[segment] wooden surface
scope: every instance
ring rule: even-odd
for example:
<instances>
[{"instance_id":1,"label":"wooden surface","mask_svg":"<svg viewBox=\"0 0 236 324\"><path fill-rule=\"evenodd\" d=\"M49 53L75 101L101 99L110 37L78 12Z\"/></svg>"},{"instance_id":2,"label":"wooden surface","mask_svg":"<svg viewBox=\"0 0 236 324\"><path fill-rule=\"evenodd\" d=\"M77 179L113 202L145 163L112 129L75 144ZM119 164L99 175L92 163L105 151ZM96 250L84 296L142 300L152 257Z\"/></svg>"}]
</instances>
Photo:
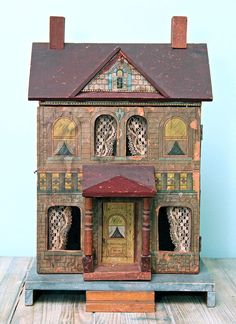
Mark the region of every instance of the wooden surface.
<instances>
[{"instance_id":1,"label":"wooden surface","mask_svg":"<svg viewBox=\"0 0 236 324\"><path fill-rule=\"evenodd\" d=\"M138 281L133 282L135 272L134 265L130 265L128 272L124 271L124 265L121 265L110 268L105 266L99 272L100 265L91 275L93 280L87 280L90 273L78 274L38 274L36 270L36 260L34 260L26 278L25 283L25 305L33 305L34 299L34 291L40 290L62 290L93 291L97 290L104 291L146 291L165 292L169 291L176 292L203 292L208 295L206 300L208 307L215 307L215 283L212 275L207 269L203 261L201 262L200 273L196 274L155 274L140 272L135 271L140 277L135 277ZM146 273L150 276L143 279L140 275L144 276ZM93 279L97 277L97 282ZM147 279L146 282L142 280Z\"/></svg>"},{"instance_id":2,"label":"wooden surface","mask_svg":"<svg viewBox=\"0 0 236 324\"><path fill-rule=\"evenodd\" d=\"M155 312L155 295L154 291L86 291L86 312L118 312L125 313L129 312L133 313L142 312L147 313L151 313Z\"/></svg>"},{"instance_id":3,"label":"wooden surface","mask_svg":"<svg viewBox=\"0 0 236 324\"><path fill-rule=\"evenodd\" d=\"M156 294L156 312L152 314L142 313L93 313L85 312L85 293L81 292L42 292L33 306L25 306L24 301L24 279L28 268L32 260L31 258L22 258L0 257L0 323L19 323L26 324L49 323L53 324L58 323L100 324L107 323L117 324L134 323L142 324L161 323L198 323L196 324L207 323L236 323L236 259L204 259L205 263L214 276L216 284L216 308L207 308L205 301L205 296L201 293L174 293L168 292Z\"/></svg>"}]
</instances>

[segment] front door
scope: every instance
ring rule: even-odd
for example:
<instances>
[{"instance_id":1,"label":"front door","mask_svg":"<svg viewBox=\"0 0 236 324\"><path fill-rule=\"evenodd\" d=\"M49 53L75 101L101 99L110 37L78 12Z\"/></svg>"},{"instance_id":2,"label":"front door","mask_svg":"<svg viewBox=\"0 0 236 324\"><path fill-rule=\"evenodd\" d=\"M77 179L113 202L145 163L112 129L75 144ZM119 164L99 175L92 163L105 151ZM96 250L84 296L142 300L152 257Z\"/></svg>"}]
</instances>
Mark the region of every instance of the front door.
<instances>
[{"instance_id":1,"label":"front door","mask_svg":"<svg viewBox=\"0 0 236 324\"><path fill-rule=\"evenodd\" d=\"M114 202L103 203L103 227L102 250L102 263L134 263L134 203Z\"/></svg>"}]
</instances>

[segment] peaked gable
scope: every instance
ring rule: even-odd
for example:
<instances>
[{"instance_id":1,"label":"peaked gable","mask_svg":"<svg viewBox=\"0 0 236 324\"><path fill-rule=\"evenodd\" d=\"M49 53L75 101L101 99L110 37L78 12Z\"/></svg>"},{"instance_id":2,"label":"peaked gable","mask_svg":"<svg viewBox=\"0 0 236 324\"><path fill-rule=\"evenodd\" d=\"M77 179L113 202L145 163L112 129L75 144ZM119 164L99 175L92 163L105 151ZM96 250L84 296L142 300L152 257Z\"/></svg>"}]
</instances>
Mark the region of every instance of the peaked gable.
<instances>
[{"instance_id":1,"label":"peaked gable","mask_svg":"<svg viewBox=\"0 0 236 324\"><path fill-rule=\"evenodd\" d=\"M32 49L32 53L28 96L29 100L72 100L103 99L166 100L196 100L207 101L212 100L212 94L209 64L206 44L188 44L188 48L175 50L168 44L78 44L66 43L63 50L50 50L48 43L34 43ZM86 92L82 90L115 58L121 51L129 63L161 94L153 92L148 92L94 91Z\"/></svg>"},{"instance_id":2,"label":"peaked gable","mask_svg":"<svg viewBox=\"0 0 236 324\"><path fill-rule=\"evenodd\" d=\"M95 76L84 88L81 92L100 92L98 91L107 92L143 92L160 93L144 75L132 64L124 53L120 50Z\"/></svg>"},{"instance_id":3,"label":"peaked gable","mask_svg":"<svg viewBox=\"0 0 236 324\"><path fill-rule=\"evenodd\" d=\"M96 188L103 190L108 184L110 188L108 191L111 189L110 184L114 185L117 189L118 184L121 191L126 191L126 186L122 181L132 183L140 188L146 188L149 192L156 193L156 190L154 174L154 168L150 166L146 166L125 164L116 164L112 165L110 164L106 165L100 164L94 165L83 165L83 196L89 190ZM103 188L98 186L104 184ZM115 180L122 180L121 182ZM112 183L109 184L110 180Z\"/></svg>"},{"instance_id":4,"label":"peaked gable","mask_svg":"<svg viewBox=\"0 0 236 324\"><path fill-rule=\"evenodd\" d=\"M154 197L156 193L155 189L122 176L117 176L105 181L92 186L88 188L83 191L83 196L86 197Z\"/></svg>"}]
</instances>

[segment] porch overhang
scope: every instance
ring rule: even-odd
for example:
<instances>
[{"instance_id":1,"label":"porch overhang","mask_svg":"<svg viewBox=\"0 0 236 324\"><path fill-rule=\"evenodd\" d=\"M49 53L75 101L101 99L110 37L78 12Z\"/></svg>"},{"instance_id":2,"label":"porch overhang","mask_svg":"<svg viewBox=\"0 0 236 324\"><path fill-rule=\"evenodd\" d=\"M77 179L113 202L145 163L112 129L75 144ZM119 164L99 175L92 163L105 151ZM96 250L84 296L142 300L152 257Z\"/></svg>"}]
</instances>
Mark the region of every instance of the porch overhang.
<instances>
[{"instance_id":1,"label":"porch overhang","mask_svg":"<svg viewBox=\"0 0 236 324\"><path fill-rule=\"evenodd\" d=\"M154 171L154 167L149 166L131 165L87 165L83 167L83 196L92 198L95 197L154 197L156 193Z\"/></svg>"}]
</instances>

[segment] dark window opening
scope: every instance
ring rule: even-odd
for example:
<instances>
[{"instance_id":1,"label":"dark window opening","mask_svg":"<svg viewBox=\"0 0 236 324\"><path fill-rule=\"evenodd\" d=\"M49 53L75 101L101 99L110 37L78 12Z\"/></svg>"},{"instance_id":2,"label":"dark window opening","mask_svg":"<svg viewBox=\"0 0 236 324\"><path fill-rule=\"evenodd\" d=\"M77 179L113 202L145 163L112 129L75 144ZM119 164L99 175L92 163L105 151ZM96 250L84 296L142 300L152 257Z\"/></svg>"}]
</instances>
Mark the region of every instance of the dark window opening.
<instances>
[{"instance_id":1,"label":"dark window opening","mask_svg":"<svg viewBox=\"0 0 236 324\"><path fill-rule=\"evenodd\" d=\"M117 89L122 89L123 87L123 76L124 74L122 69L118 69L116 73L117 78L116 83L117 81Z\"/></svg>"},{"instance_id":2,"label":"dark window opening","mask_svg":"<svg viewBox=\"0 0 236 324\"><path fill-rule=\"evenodd\" d=\"M66 250L81 250L81 215L79 207L69 206L56 206L54 207L50 207L48 211L48 246L49 250L57 251Z\"/></svg>"},{"instance_id":3,"label":"dark window opening","mask_svg":"<svg viewBox=\"0 0 236 324\"><path fill-rule=\"evenodd\" d=\"M161 207L159 211L158 221L158 225L159 243L159 250L166 251L173 251L175 250L175 246L172 242L170 235L170 224L168 220L167 209L167 207Z\"/></svg>"},{"instance_id":4,"label":"dark window opening","mask_svg":"<svg viewBox=\"0 0 236 324\"><path fill-rule=\"evenodd\" d=\"M75 207L72 207L72 222L71 227L68 233L67 243L66 248L68 250L80 250L81 248L80 240L81 242L80 231L80 212L79 208Z\"/></svg>"},{"instance_id":5,"label":"dark window opening","mask_svg":"<svg viewBox=\"0 0 236 324\"><path fill-rule=\"evenodd\" d=\"M118 89L122 89L123 87L123 78L121 77L117 77L117 87Z\"/></svg>"}]
</instances>

